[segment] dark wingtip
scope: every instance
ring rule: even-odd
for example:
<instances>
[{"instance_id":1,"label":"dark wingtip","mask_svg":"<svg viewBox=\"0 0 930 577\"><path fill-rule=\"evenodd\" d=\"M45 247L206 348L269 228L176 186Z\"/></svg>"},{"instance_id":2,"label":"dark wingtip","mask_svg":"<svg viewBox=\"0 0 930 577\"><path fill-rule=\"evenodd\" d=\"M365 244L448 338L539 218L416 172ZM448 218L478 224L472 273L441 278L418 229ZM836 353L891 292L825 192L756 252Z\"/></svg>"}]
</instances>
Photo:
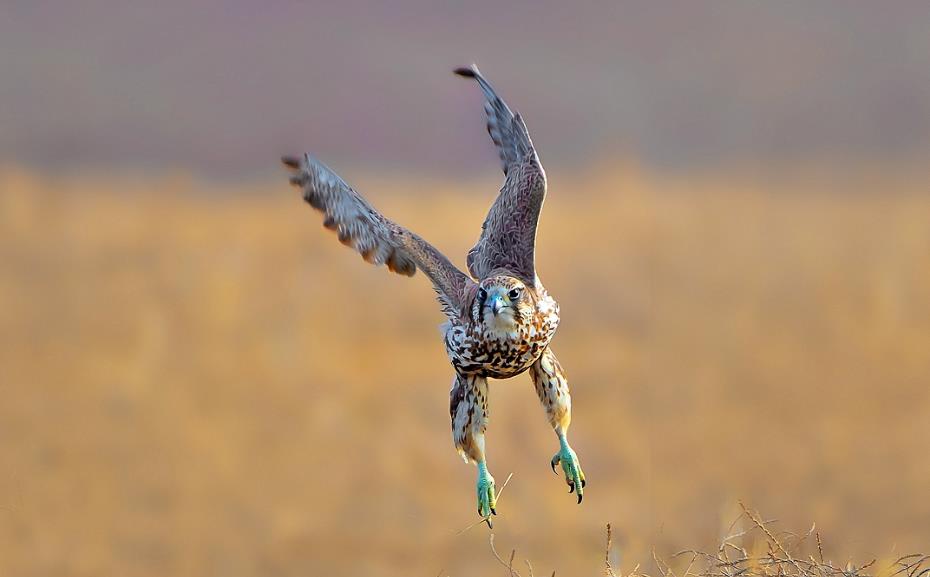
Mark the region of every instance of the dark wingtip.
<instances>
[{"instance_id":1,"label":"dark wingtip","mask_svg":"<svg viewBox=\"0 0 930 577\"><path fill-rule=\"evenodd\" d=\"M281 157L281 162L286 166L297 170L300 166L300 162L298 158L291 156L286 155Z\"/></svg>"},{"instance_id":2,"label":"dark wingtip","mask_svg":"<svg viewBox=\"0 0 930 577\"><path fill-rule=\"evenodd\" d=\"M477 68L473 65L470 67L461 67L454 70L454 73L457 75L468 78L475 78L477 75Z\"/></svg>"}]
</instances>

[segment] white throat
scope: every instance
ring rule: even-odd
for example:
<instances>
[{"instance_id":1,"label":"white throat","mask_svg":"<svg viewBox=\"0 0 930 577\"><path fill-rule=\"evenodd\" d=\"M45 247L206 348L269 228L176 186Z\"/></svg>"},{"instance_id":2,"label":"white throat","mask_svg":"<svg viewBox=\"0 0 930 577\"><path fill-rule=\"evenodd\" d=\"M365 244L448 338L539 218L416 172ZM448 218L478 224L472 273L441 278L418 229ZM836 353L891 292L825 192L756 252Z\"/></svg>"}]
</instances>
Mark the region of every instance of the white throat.
<instances>
[{"instance_id":1,"label":"white throat","mask_svg":"<svg viewBox=\"0 0 930 577\"><path fill-rule=\"evenodd\" d=\"M508 311L497 315L494 315L489 312L485 316L485 324L491 335L498 339L515 338L518 333L518 327L512 314Z\"/></svg>"}]
</instances>

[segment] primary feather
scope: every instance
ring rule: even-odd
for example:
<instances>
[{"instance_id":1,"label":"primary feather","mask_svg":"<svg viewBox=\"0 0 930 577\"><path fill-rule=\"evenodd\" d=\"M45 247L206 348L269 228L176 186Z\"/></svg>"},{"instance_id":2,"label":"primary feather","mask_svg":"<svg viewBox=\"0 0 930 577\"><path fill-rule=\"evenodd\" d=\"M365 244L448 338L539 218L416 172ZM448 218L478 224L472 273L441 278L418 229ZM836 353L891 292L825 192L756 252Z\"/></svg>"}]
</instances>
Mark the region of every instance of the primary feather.
<instances>
[{"instance_id":1,"label":"primary feather","mask_svg":"<svg viewBox=\"0 0 930 577\"><path fill-rule=\"evenodd\" d=\"M535 269L535 242L538 219L546 194L546 177L530 138L525 124L519 114L514 114L476 67L456 69L458 75L476 80L484 95L488 131L499 152L505 177L505 181L485 220L479 240L469 252L467 262L470 273L477 278L483 278L499 268L509 270L526 283L532 285L539 284Z\"/></svg>"},{"instance_id":2,"label":"primary feather","mask_svg":"<svg viewBox=\"0 0 930 577\"><path fill-rule=\"evenodd\" d=\"M376 265L386 264L390 271L407 276L413 276L418 268L432 280L443 308L447 313L454 313L462 308L469 285L475 284L434 247L412 232L388 219L375 209L331 169L307 153L299 157L283 157L281 162L293 172L289 182L302 189L305 201L324 214L324 226L336 232L340 242L355 249L369 262Z\"/></svg>"}]
</instances>

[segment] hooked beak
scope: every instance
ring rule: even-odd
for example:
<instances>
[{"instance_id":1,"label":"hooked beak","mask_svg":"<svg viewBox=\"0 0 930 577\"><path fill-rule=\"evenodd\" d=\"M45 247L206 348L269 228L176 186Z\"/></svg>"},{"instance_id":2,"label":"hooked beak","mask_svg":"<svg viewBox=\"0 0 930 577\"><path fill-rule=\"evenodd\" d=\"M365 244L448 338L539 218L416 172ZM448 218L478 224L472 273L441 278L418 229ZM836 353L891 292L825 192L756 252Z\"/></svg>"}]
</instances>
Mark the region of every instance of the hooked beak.
<instances>
[{"instance_id":1,"label":"hooked beak","mask_svg":"<svg viewBox=\"0 0 930 577\"><path fill-rule=\"evenodd\" d=\"M506 306L501 295L495 295L491 297L489 304L494 315L497 316L500 312Z\"/></svg>"}]
</instances>

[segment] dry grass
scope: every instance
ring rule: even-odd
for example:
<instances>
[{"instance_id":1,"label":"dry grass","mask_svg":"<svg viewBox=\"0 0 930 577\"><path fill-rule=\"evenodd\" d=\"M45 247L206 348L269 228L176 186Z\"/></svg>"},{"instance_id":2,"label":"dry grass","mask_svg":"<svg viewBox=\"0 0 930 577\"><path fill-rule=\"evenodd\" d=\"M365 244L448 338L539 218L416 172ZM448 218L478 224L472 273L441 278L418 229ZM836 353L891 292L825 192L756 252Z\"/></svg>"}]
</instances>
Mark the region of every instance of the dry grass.
<instances>
[{"instance_id":1,"label":"dry grass","mask_svg":"<svg viewBox=\"0 0 930 577\"><path fill-rule=\"evenodd\" d=\"M921 577L930 574L930 555L920 554L903 555L890 562L880 563L876 558L858 566L849 560L839 566L825 556L823 542L815 523L803 536L789 531L773 532L776 520L763 520L759 514L750 510L740 501L741 513L732 523L716 550L712 552L684 550L672 556L672 563L661 559L653 552L654 567L661 577ZM496 561L507 570L508 577L523 577L518 566L516 549L512 549L506 562L498 553L492 532L489 538L490 550ZM607 577L623 577L623 573L615 569L611 560L613 544L611 524L607 524L603 574ZM651 577L649 573L640 571L640 565L635 565L625 577ZM527 577L534 577L533 566L528 559L523 559ZM557 577L554 570L551 577Z\"/></svg>"},{"instance_id":2,"label":"dry grass","mask_svg":"<svg viewBox=\"0 0 930 577\"><path fill-rule=\"evenodd\" d=\"M684 557L687 563L683 570L676 571L665 562L655 559L656 565L662 577L869 577L873 576L892 577L900 575L920 577L930 572L930 555L911 554L898 557L890 562L880 562L875 558L860 565L848 560L838 566L824 553L824 544L815 524L805 533L800 535L789 531L774 532L775 520L764 521L759 514L750 510L740 501L741 514L730 527L731 532L723 538L716 551L708 552L689 550L680 552L673 557ZM613 574L608 562L607 574ZM610 542L608 527L608 551Z\"/></svg>"},{"instance_id":3,"label":"dry grass","mask_svg":"<svg viewBox=\"0 0 930 577\"><path fill-rule=\"evenodd\" d=\"M427 283L372 268L334 241L283 181L233 186L203 183L186 177L43 176L6 168L0 181L0 575L157 576L356 574L487 574L501 569L487 551L486 527L455 535L474 521L474 473L452 450L446 406L450 375L436 328L441 319ZM533 559L541 574L589 575L598 573L604 523L613 522L618 571L686 547L714 551L743 498L795 528L816 520L837 559L925 549L930 540L930 459L925 458L930 430L930 203L925 172L863 173L841 179L826 174L766 180L732 175L664 179L625 167L569 177L554 170L539 239L541 276L562 305L563 323L553 344L573 383L575 417L571 433L589 479L585 503L577 506L547 466L557 446L526 378L493 383L489 453L491 470L499 480L515 473L495 524L496 537ZM417 230L461 263L498 182L458 184L351 179L391 216Z\"/></svg>"}]
</instances>

